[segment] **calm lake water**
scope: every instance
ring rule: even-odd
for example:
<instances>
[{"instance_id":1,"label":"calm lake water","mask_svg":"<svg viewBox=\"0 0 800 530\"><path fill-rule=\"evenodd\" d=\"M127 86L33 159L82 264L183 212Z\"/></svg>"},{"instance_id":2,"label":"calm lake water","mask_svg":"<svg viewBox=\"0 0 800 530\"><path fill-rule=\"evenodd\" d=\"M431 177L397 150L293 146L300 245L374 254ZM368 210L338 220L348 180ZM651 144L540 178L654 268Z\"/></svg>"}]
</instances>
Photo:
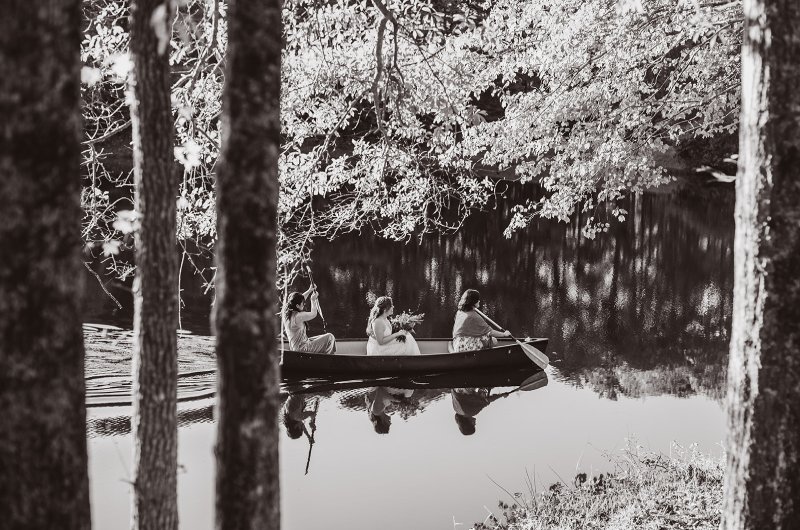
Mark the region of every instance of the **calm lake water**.
<instances>
[{"instance_id":1,"label":"calm lake water","mask_svg":"<svg viewBox=\"0 0 800 530\"><path fill-rule=\"evenodd\" d=\"M569 225L542 221L507 241L501 234L510 213L501 209L472 218L460 233L402 245L363 235L317 244L313 269L330 331L341 337L362 336L370 295L390 294L397 308L426 313L419 336L449 336L459 292L470 287L481 290L488 313L521 336L550 336L547 385L527 391L514 390L520 382L479 390L372 388L334 389L294 398L287 406L295 414L316 411L313 449L306 475L310 444L306 434L292 440L284 429L280 447L284 529L296 530L316 528L389 529L464 529L498 511L496 502L529 491L528 480L540 488L561 480L570 484L577 471L613 471L610 459L633 440L648 449L669 454L673 442L719 456L724 433L722 406L732 297L733 189L711 186L670 193L648 194L629 200L629 219L590 241L579 234L584 219ZM131 445L126 407L90 409L90 460L95 528L127 528ZM213 529L213 401L205 400L181 405L179 440L179 499L183 529ZM125 306L121 311L89 280L88 321L130 327L129 293L122 286L111 290ZM200 335L208 334L208 298L202 295L200 277L185 274L183 326ZM377 434L365 406L377 396L385 402L392 422L388 434ZM475 434L464 436L454 417L459 408L475 415Z\"/></svg>"}]
</instances>

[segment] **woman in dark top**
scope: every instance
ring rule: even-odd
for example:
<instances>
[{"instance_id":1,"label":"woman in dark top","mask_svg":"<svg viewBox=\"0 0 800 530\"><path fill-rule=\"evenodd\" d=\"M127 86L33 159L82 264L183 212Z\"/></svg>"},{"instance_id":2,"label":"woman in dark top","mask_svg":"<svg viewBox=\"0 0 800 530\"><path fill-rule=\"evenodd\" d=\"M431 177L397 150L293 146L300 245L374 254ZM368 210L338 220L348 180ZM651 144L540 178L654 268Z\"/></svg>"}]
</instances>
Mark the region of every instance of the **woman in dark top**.
<instances>
[{"instance_id":1,"label":"woman in dark top","mask_svg":"<svg viewBox=\"0 0 800 530\"><path fill-rule=\"evenodd\" d=\"M467 289L462 295L455 318L452 343L454 352L478 350L494 346L496 337L510 337L510 332L506 331L502 332L492 329L484 319L473 310L480 307L480 293L473 289Z\"/></svg>"}]
</instances>

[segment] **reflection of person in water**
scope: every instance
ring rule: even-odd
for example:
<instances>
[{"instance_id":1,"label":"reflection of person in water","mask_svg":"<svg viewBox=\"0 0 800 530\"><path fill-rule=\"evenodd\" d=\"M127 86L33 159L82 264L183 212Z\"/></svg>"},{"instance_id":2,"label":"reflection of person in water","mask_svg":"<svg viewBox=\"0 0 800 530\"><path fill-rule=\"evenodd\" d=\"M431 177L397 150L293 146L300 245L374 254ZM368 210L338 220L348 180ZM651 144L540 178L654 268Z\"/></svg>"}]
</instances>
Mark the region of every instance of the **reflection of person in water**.
<instances>
[{"instance_id":1,"label":"reflection of person in water","mask_svg":"<svg viewBox=\"0 0 800 530\"><path fill-rule=\"evenodd\" d=\"M365 396L365 401L370 420L376 433L381 434L388 434L391 424L391 416L388 415L387 408L393 403L404 397L408 397L414 392L411 390L406 390L383 387L375 387L369 391Z\"/></svg>"},{"instance_id":2,"label":"reflection of person in water","mask_svg":"<svg viewBox=\"0 0 800 530\"><path fill-rule=\"evenodd\" d=\"M512 334L508 331L494 331L487 322L475 310L481 307L480 293L473 289L467 289L463 294L460 300L453 327L452 351L456 352L478 350L495 346L497 342L495 338L508 337Z\"/></svg>"},{"instance_id":3,"label":"reflection of person in water","mask_svg":"<svg viewBox=\"0 0 800 530\"><path fill-rule=\"evenodd\" d=\"M504 394L491 395L489 388L453 388L451 392L453 407L455 411L455 419L460 431L464 435L471 435L475 433L476 429L476 420L475 416L492 402L502 397L507 397L508 393Z\"/></svg>"},{"instance_id":4,"label":"reflection of person in water","mask_svg":"<svg viewBox=\"0 0 800 530\"><path fill-rule=\"evenodd\" d=\"M282 422L286 430L288 436L292 439L297 439L303 436L304 432L304 423L305 419L315 416L315 411L306 410L306 397L302 395L289 395L287 399L282 406L281 415Z\"/></svg>"}]
</instances>

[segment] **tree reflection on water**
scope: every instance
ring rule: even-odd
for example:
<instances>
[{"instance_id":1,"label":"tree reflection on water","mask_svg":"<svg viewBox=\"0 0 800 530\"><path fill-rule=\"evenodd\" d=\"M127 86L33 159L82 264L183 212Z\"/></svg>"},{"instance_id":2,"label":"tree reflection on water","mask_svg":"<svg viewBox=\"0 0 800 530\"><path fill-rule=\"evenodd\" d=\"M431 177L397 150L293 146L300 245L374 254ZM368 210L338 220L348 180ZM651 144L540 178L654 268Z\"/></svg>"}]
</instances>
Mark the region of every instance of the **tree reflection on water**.
<instances>
[{"instance_id":1,"label":"tree reflection on water","mask_svg":"<svg viewBox=\"0 0 800 530\"><path fill-rule=\"evenodd\" d=\"M491 316L519 335L548 336L557 377L576 385L590 387L606 398L667 394L682 396L701 393L719 400L723 394L732 298L733 195L728 187L671 194L647 194L629 199L627 222L612 222L608 232L592 240L581 236L582 218L569 224L541 221L507 241L500 235L510 212L501 209L472 218L459 233L402 245L363 235L317 245L313 272L320 288L330 331L340 336L360 336L368 310L367 299L370 294L389 294L397 307L427 313L418 332L420 336L449 336L459 295L466 288L479 288Z\"/></svg>"},{"instance_id":2,"label":"tree reflection on water","mask_svg":"<svg viewBox=\"0 0 800 530\"><path fill-rule=\"evenodd\" d=\"M464 288L479 288L488 314L519 336L549 336L549 350L555 377L578 386L588 386L606 398L668 394L680 396L703 394L719 400L723 393L732 300L733 190L728 187L695 187L681 192L635 195L622 205L629 213L626 222L611 221L609 231L590 240L580 234L587 217L579 215L569 224L541 220L507 240L501 236L511 213L504 207L472 217L455 235L431 236L405 244L383 240L366 233L347 235L333 242L319 241L314 250L313 270L327 322L327 330L340 337L363 337L371 296L385 294L392 296L397 309L425 313L425 320L418 328L418 336L449 336L458 299ZM183 325L197 334L207 333L211 295L204 295L199 276L183 275ZM126 325L129 307L112 316L110 300L97 290L89 296L89 319ZM323 331L316 320L311 322L311 334Z\"/></svg>"}]
</instances>

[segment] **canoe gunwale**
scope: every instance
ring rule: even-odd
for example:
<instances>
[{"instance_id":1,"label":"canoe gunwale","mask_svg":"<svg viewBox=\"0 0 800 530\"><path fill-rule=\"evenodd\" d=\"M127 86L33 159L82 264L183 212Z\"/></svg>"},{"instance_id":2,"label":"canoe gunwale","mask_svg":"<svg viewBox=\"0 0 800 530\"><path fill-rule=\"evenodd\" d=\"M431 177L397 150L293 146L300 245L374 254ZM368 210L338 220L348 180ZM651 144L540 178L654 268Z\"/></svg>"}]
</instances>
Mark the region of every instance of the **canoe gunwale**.
<instances>
[{"instance_id":1,"label":"canoe gunwale","mask_svg":"<svg viewBox=\"0 0 800 530\"><path fill-rule=\"evenodd\" d=\"M416 356L367 356L363 354L323 354L283 350L281 368L283 373L295 377L299 375L323 375L338 374L369 375L425 373L461 371L470 370L493 370L513 368L522 368L533 364L519 345L512 341L502 341L497 346L485 349L450 353L433 353ZM524 343L545 351L547 346L547 338L525 339ZM418 342L427 341L445 341L450 339L418 339Z\"/></svg>"}]
</instances>

